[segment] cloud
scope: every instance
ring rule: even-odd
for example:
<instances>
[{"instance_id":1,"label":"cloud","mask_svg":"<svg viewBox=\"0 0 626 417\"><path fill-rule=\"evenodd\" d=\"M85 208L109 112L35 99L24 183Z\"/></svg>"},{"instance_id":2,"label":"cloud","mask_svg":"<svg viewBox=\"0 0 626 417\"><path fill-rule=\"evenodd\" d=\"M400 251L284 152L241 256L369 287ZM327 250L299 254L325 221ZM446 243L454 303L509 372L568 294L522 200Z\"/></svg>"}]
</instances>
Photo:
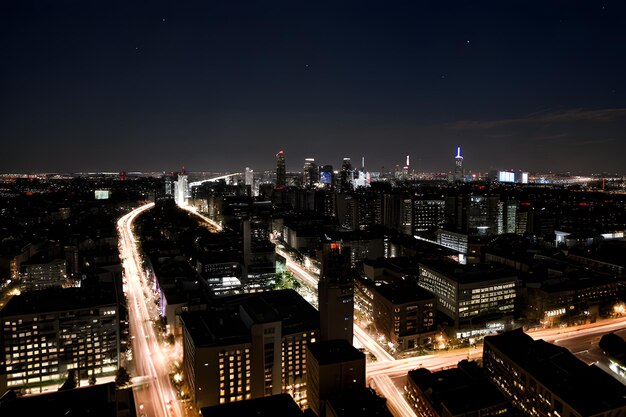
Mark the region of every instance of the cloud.
<instances>
[{"instance_id":1,"label":"cloud","mask_svg":"<svg viewBox=\"0 0 626 417\"><path fill-rule=\"evenodd\" d=\"M568 123L591 122L599 123L612 122L620 120L626 120L626 108L612 108L592 110L587 110L579 108L560 111L532 113L522 117L496 120L463 120L456 122L451 126L455 129L485 130L514 126L559 123Z\"/></svg>"}]
</instances>

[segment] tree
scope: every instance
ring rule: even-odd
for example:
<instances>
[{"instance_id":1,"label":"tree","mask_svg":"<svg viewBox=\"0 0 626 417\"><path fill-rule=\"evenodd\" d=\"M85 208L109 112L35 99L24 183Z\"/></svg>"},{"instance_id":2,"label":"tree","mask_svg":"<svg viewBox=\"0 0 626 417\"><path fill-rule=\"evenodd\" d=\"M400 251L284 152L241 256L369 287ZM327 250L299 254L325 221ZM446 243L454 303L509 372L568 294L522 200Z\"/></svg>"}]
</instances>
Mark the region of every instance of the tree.
<instances>
[{"instance_id":1,"label":"tree","mask_svg":"<svg viewBox=\"0 0 626 417\"><path fill-rule=\"evenodd\" d=\"M298 290L301 286L300 282L296 280L292 273L288 271L276 273L276 283L274 289L278 290L283 289L291 289Z\"/></svg>"},{"instance_id":2,"label":"tree","mask_svg":"<svg viewBox=\"0 0 626 417\"><path fill-rule=\"evenodd\" d=\"M71 390L77 387L77 382L76 373L74 369L68 371L68 375L66 380L63 385L59 388L59 391Z\"/></svg>"},{"instance_id":3,"label":"tree","mask_svg":"<svg viewBox=\"0 0 626 417\"><path fill-rule=\"evenodd\" d=\"M124 367L119 367L116 374L115 381L116 386L121 387L122 387L130 383L130 376L127 371Z\"/></svg>"}]
</instances>

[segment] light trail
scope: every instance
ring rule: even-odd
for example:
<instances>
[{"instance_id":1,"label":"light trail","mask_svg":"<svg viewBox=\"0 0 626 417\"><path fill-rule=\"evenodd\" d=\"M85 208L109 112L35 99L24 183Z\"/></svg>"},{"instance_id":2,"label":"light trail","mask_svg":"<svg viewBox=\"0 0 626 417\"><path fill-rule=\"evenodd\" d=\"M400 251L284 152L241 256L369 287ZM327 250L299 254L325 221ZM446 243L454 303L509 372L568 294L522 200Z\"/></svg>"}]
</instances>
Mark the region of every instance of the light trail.
<instances>
[{"instance_id":1,"label":"light trail","mask_svg":"<svg viewBox=\"0 0 626 417\"><path fill-rule=\"evenodd\" d=\"M177 206L195 215L200 218L208 224L213 228L215 232L219 232L223 230L223 228L220 224L198 212L196 208L188 205L179 205Z\"/></svg>"},{"instance_id":2,"label":"light trail","mask_svg":"<svg viewBox=\"0 0 626 417\"><path fill-rule=\"evenodd\" d=\"M373 388L387 399L387 406L394 416L409 417L416 417L416 414L412 408L405 399L404 396L387 375L381 375L373 378L369 385Z\"/></svg>"},{"instance_id":3,"label":"light trail","mask_svg":"<svg viewBox=\"0 0 626 417\"><path fill-rule=\"evenodd\" d=\"M367 364L367 381L376 391L387 399L389 408L395 416L412 417L416 415L412 408L406 400L403 393L391 379L405 377L409 371L419 368L426 368L434 371L456 367L459 361L466 359L474 360L482 358L482 346L438 352L431 354L396 360L368 334L355 324L354 329L354 336L360 343L376 357L377 361ZM626 328L626 317L616 319L604 320L595 323L565 328L557 328L532 331L526 333L535 339L542 339L570 349L575 344L590 344L591 340L601 335ZM316 292L319 278L313 273L304 268L286 251L276 246L276 253L286 259L286 266L302 284L311 288ZM194 211L189 210L211 224L220 225Z\"/></svg>"},{"instance_id":4,"label":"light trail","mask_svg":"<svg viewBox=\"0 0 626 417\"><path fill-rule=\"evenodd\" d=\"M119 238L119 249L123 267L129 315L129 328L136 374L149 382L146 387L142 385L134 388L138 416L155 417L183 417L182 409L178 401L177 393L170 380L170 361L166 359L167 348L160 343L151 320L159 318L153 301L150 297L150 288L142 268L142 263L137 248L135 238L132 231L132 225L137 216L153 207L155 203L150 203L142 206L121 217L117 223Z\"/></svg>"}]
</instances>

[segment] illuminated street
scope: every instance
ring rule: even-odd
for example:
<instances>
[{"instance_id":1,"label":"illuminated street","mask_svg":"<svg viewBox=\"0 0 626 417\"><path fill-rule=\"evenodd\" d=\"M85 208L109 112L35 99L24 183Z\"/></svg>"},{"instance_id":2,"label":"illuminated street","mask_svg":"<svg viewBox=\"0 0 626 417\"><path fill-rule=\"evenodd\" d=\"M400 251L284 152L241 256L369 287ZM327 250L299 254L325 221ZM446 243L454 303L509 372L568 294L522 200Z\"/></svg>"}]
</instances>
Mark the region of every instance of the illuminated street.
<instances>
[{"instance_id":1,"label":"illuminated street","mask_svg":"<svg viewBox=\"0 0 626 417\"><path fill-rule=\"evenodd\" d=\"M131 230L132 221L142 212L153 206L149 204L141 207L121 218L117 224L120 235L120 250L124 263L126 286L130 312L130 326L134 352L144 352L135 356L136 374L147 376L152 382L145 388L136 388L137 404L143 404L142 412L149 416L164 416L181 415L176 393L169 379L171 361L166 359L165 348L158 340L151 321L157 314L156 309L150 310L150 294L140 268L141 262ZM396 360L372 337L359 327L354 326L355 342L364 348L376 357L376 361L367 365L367 373L368 383L387 399L389 407L396 416L414 416L415 414L404 398L402 388L408 371L421 367L436 370L453 367L462 359L479 359L482 354L482 346L438 352L434 354ZM597 343L603 334L626 328L626 317L573 327L544 329L528 333L535 339L543 339L567 348L589 363L596 362L608 371L609 363L602 355L598 354ZM286 266L303 285L316 289L318 277L303 267L286 251L277 247L277 253L286 259ZM216 231L223 229L220 225L189 207L182 207L206 222ZM590 352L595 346L595 352Z\"/></svg>"},{"instance_id":2,"label":"illuminated street","mask_svg":"<svg viewBox=\"0 0 626 417\"><path fill-rule=\"evenodd\" d=\"M155 417L175 417L183 415L177 397L177 393L172 384L169 376L172 362L166 353L168 349L159 341L153 325L153 320L158 318L153 300L150 296L150 290L142 269L142 263L137 248L135 238L132 232L132 224L138 215L153 207L152 203L140 207L132 211L118 220L117 227L119 235L119 245L120 255L123 265L125 284L125 292L127 297L129 314L129 326L132 344L133 360L135 367L135 375L142 378L146 383L135 386L134 393L138 416Z\"/></svg>"}]
</instances>

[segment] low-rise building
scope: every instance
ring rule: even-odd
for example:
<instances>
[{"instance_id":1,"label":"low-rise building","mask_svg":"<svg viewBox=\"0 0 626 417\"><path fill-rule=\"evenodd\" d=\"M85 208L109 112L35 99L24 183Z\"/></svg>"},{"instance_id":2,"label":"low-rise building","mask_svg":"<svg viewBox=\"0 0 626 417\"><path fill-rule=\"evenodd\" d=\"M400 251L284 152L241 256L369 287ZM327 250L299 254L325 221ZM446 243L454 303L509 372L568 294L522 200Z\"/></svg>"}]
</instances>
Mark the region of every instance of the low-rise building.
<instances>
[{"instance_id":1,"label":"low-rise building","mask_svg":"<svg viewBox=\"0 0 626 417\"><path fill-rule=\"evenodd\" d=\"M434 294L418 286L415 281L400 283L375 282L367 278L363 277L355 280L355 307L363 314L366 321L372 323L378 333L385 336L385 340L392 343L398 351L402 351L426 345L431 343L436 333L436 298Z\"/></svg>"},{"instance_id":2,"label":"low-rise building","mask_svg":"<svg viewBox=\"0 0 626 417\"><path fill-rule=\"evenodd\" d=\"M491 417L500 416L508 412L510 405L506 398L492 385L488 382L475 362L462 361L457 368L433 372L424 368L409 371L405 389L408 402L419 417Z\"/></svg>"}]
</instances>

